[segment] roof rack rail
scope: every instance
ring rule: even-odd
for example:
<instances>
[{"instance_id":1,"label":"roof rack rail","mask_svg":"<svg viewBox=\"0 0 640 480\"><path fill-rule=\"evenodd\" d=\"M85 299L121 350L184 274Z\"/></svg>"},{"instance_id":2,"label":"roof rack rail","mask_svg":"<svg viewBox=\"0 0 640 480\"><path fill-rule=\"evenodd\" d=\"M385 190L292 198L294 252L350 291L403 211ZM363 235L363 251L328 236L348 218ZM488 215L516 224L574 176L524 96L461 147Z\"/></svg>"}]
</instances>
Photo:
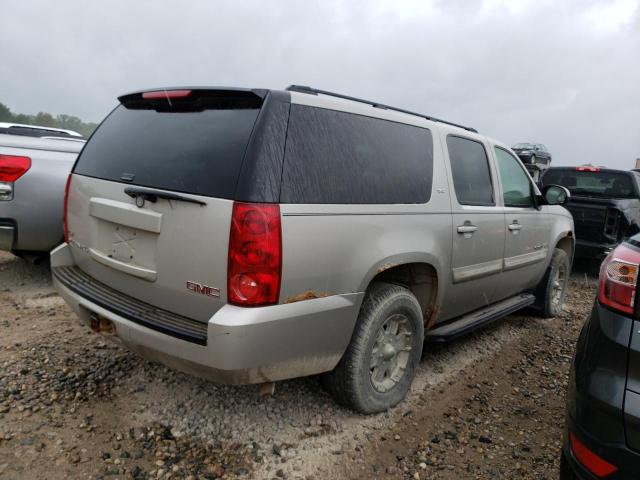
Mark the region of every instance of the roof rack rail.
<instances>
[{"instance_id":1,"label":"roof rack rail","mask_svg":"<svg viewBox=\"0 0 640 480\"><path fill-rule=\"evenodd\" d=\"M328 91L317 89L308 86L294 85L290 85L284 90L315 95L321 94L334 97L357 102L367 104L375 108L395 111L420 117L432 121L454 126L471 132L478 133L476 129L426 115L398 108L375 102Z\"/></svg>"}]
</instances>

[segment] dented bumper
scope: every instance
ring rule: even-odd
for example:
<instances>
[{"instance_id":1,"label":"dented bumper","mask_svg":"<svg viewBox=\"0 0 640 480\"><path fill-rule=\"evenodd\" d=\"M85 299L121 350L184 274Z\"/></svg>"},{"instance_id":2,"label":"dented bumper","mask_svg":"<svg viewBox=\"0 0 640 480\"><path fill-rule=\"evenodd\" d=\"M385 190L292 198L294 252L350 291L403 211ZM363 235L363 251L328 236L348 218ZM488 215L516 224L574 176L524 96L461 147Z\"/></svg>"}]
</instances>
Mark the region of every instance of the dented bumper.
<instances>
[{"instance_id":1,"label":"dented bumper","mask_svg":"<svg viewBox=\"0 0 640 480\"><path fill-rule=\"evenodd\" d=\"M221 383L236 384L259 383L315 374L333 369L346 349L351 337L363 295L359 293L332 296L267 307L247 308L226 305L217 311L206 323L206 341L200 344L177 337L142 324L133 316L129 317L106 303L89 299L63 282L54 273L54 284L59 293L77 314L82 322L89 325L96 315L113 322L117 336L131 349L149 360L159 362L176 369ZM73 260L67 245L63 244L51 253L52 269L73 266Z\"/></svg>"}]
</instances>

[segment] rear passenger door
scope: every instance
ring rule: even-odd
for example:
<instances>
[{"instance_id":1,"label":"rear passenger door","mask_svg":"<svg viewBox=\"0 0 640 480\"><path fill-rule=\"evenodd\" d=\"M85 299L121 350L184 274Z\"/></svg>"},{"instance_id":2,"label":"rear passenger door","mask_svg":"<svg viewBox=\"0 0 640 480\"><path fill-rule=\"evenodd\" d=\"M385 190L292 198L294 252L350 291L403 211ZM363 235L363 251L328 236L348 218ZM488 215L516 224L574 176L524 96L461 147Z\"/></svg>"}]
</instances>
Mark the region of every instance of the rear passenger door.
<instances>
[{"instance_id":1,"label":"rear passenger door","mask_svg":"<svg viewBox=\"0 0 640 480\"><path fill-rule=\"evenodd\" d=\"M474 139L451 134L446 136L445 143L450 166L453 231L452 247L452 269L449 288L443 305L442 320L453 318L494 302L496 298L502 269L505 233L504 213L501 207L496 205L496 191L494 179L485 143Z\"/></svg>"},{"instance_id":2,"label":"rear passenger door","mask_svg":"<svg viewBox=\"0 0 640 480\"><path fill-rule=\"evenodd\" d=\"M548 250L548 214L534 207L534 186L519 160L505 149L495 145L493 149L502 187L506 229L503 282L500 291L500 297L505 298L534 286L544 272Z\"/></svg>"}]
</instances>

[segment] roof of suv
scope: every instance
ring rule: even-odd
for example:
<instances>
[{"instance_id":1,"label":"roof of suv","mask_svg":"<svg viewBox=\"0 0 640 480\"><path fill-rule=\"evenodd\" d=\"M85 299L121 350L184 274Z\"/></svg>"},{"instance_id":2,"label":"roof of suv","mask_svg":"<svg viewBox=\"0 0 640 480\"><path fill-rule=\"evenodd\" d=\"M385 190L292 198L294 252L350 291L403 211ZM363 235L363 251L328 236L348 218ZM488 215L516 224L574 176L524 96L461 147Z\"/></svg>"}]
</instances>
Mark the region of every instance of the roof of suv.
<instances>
[{"instance_id":1,"label":"roof of suv","mask_svg":"<svg viewBox=\"0 0 640 480\"><path fill-rule=\"evenodd\" d=\"M285 91L303 93L313 95L323 95L342 99L368 105L374 108L385 110L390 110L426 119L427 120L435 122L442 123L476 133L479 133L476 129L430 116L391 106L377 102L362 99L324 90L316 89L308 86L290 85Z\"/></svg>"},{"instance_id":2,"label":"roof of suv","mask_svg":"<svg viewBox=\"0 0 640 480\"><path fill-rule=\"evenodd\" d=\"M452 122L427 115L391 106L377 102L310 87L297 85L290 85L283 91L288 94L296 93L315 96L319 99L326 99L328 104L331 99L343 101L370 108L373 117L383 118L382 112L396 112L432 122L440 123L474 133L478 133L477 129ZM270 91L279 91L266 89L213 86L173 86L147 89L127 93L119 96L119 100L122 104L137 102L141 96L158 94L157 99L161 99L164 92L170 102L172 92L186 92L192 90L206 90L248 95L252 94L263 100Z\"/></svg>"}]
</instances>

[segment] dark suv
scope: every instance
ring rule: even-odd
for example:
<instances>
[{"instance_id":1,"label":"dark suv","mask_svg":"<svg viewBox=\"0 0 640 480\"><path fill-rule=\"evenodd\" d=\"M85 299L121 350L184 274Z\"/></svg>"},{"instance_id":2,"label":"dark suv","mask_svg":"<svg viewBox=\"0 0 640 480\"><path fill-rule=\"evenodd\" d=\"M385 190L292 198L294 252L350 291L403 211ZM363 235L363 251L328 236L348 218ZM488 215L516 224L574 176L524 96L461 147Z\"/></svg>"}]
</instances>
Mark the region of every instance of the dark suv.
<instances>
[{"instance_id":1,"label":"dark suv","mask_svg":"<svg viewBox=\"0 0 640 480\"><path fill-rule=\"evenodd\" d=\"M640 260L640 235L636 235L616 248L604 261L601 268L598 296L589 319L584 326L579 338L569 383L565 442L561 467L561 480L578 479L640 479L640 322L638 314L640 309L635 301Z\"/></svg>"}]
</instances>

